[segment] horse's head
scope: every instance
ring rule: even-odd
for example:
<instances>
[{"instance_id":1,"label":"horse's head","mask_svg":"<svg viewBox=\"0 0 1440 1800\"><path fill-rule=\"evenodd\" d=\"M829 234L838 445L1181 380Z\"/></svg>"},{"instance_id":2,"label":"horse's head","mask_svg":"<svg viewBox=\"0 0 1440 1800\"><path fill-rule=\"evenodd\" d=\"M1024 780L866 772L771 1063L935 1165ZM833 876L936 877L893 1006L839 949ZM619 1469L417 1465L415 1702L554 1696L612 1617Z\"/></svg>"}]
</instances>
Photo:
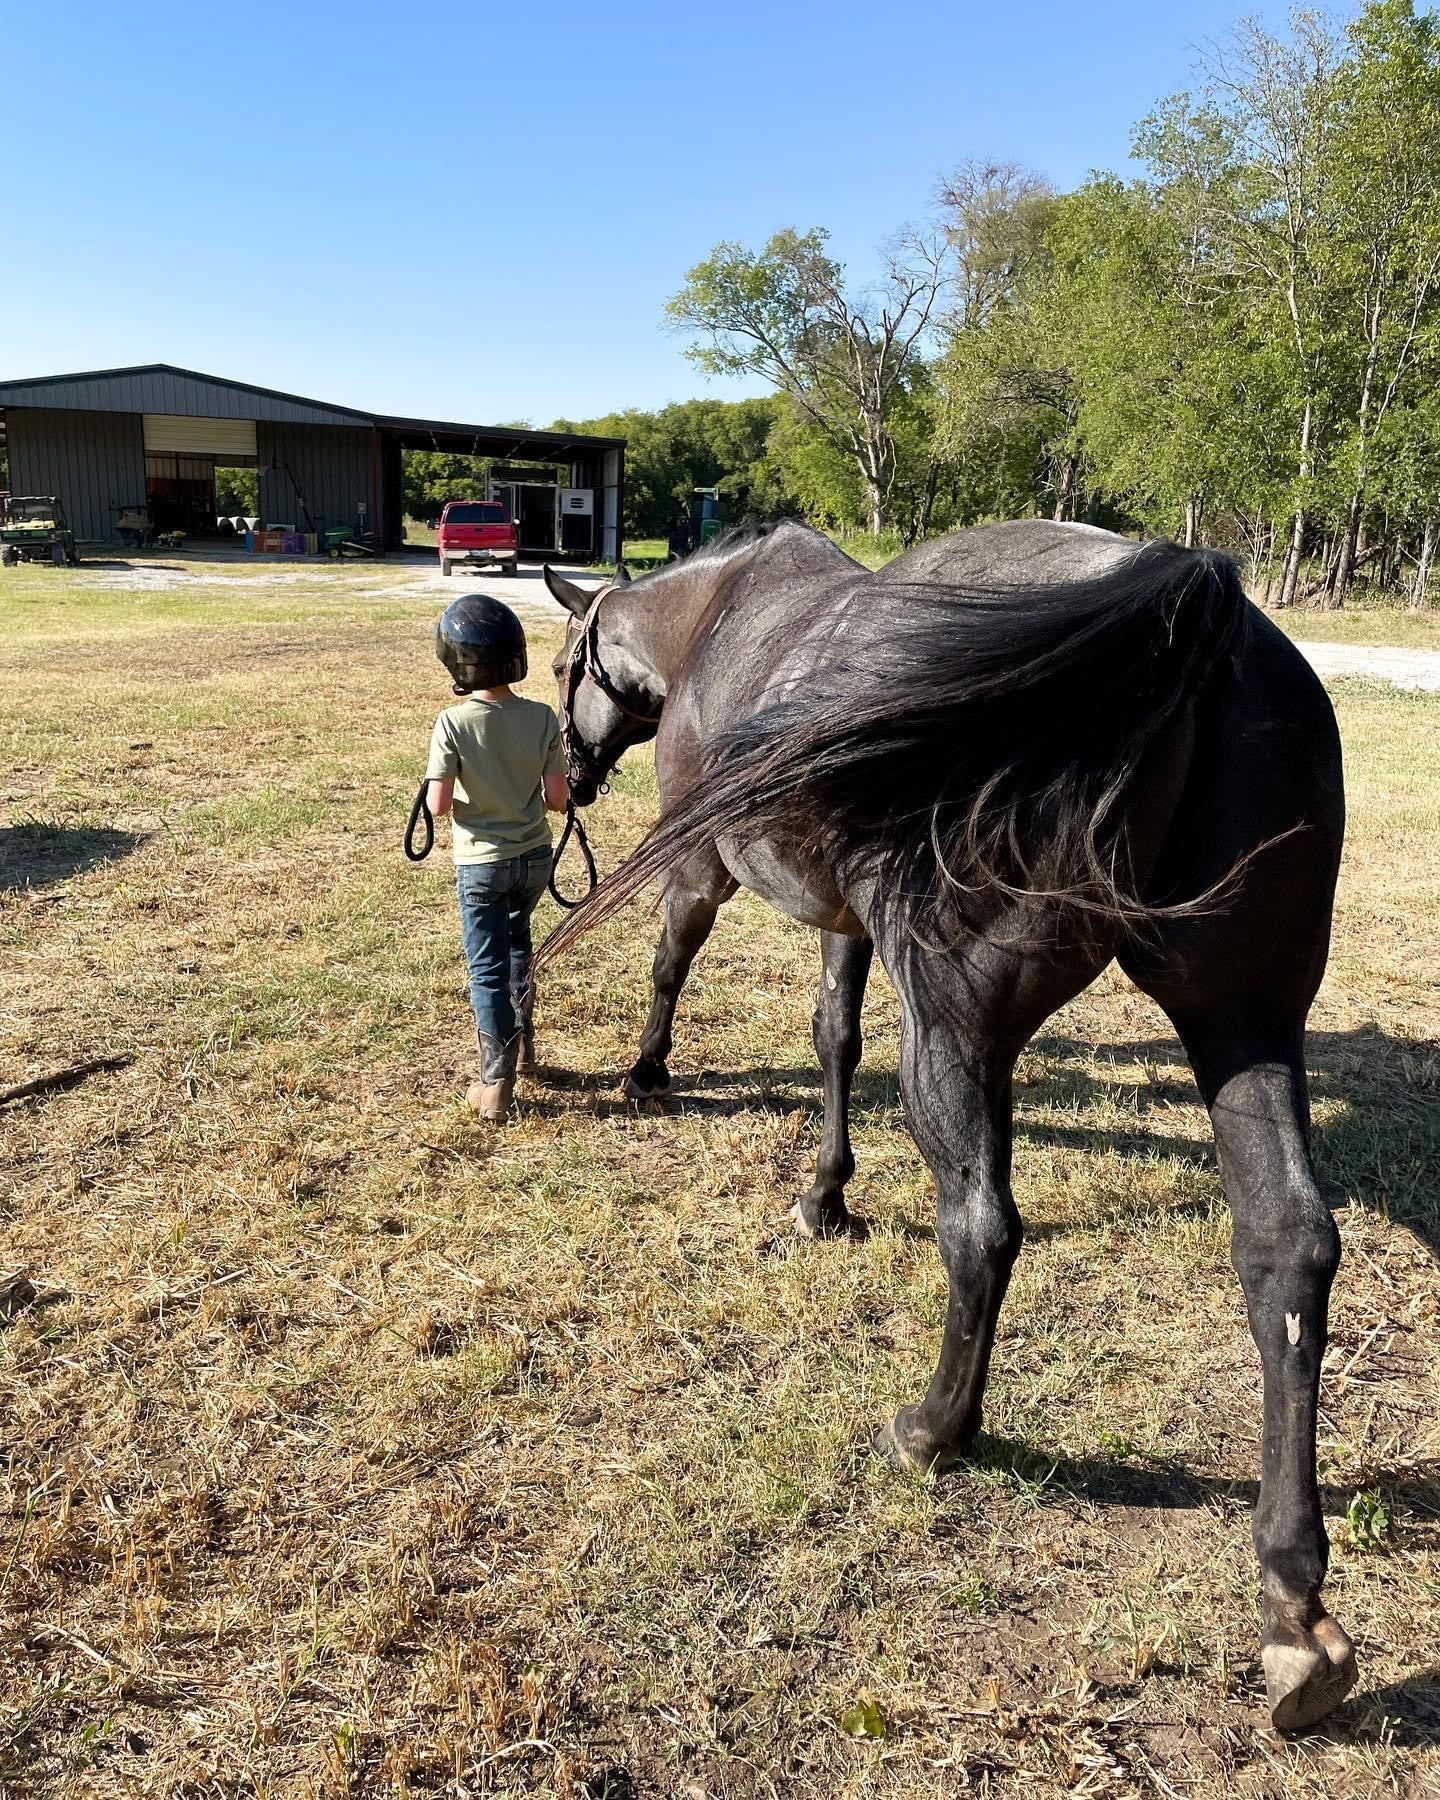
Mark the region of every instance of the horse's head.
<instances>
[{"instance_id":1,"label":"horse's head","mask_svg":"<svg viewBox=\"0 0 1440 1800\"><path fill-rule=\"evenodd\" d=\"M631 578L621 564L614 580L592 593L565 579L546 565L543 576L552 595L570 614L564 644L553 665L558 687L559 712L572 798L578 807L592 803L625 749L656 735L665 687L642 648L624 597Z\"/></svg>"}]
</instances>

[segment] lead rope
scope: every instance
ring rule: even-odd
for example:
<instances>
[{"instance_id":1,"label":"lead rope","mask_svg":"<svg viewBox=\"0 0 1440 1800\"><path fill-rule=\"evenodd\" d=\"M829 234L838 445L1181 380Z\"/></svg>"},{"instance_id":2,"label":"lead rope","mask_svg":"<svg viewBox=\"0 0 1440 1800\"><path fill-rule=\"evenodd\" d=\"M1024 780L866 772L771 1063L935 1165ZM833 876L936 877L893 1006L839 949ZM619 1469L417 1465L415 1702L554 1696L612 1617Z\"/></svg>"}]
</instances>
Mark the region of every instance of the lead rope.
<instances>
[{"instance_id":1,"label":"lead rope","mask_svg":"<svg viewBox=\"0 0 1440 1800\"><path fill-rule=\"evenodd\" d=\"M420 785L410 812L404 839L404 852L408 860L415 862L422 861L430 853L434 843L434 821L428 805L428 777ZM417 851L414 847L414 839L417 825L424 820L424 846Z\"/></svg>"},{"instance_id":2,"label":"lead rope","mask_svg":"<svg viewBox=\"0 0 1440 1800\"><path fill-rule=\"evenodd\" d=\"M567 802L565 825L552 858L547 891L564 910L575 910L598 886L598 870L584 826L572 802ZM403 845L405 856L412 862L422 862L431 852L434 842L434 821L428 805L428 777L419 787L409 815ZM557 880L559 864L573 834L585 866L588 884L586 893L577 899L569 899L559 891ZM417 850L414 843L417 827L423 823L423 843Z\"/></svg>"},{"instance_id":3,"label":"lead rope","mask_svg":"<svg viewBox=\"0 0 1440 1800\"><path fill-rule=\"evenodd\" d=\"M598 870L583 823L576 811L573 800L567 803L565 825L553 856L548 890L553 899L565 910L573 910L580 906L598 886ZM585 865L588 882L587 892L578 899L570 899L559 891L557 879L560 861L573 833Z\"/></svg>"}]
</instances>

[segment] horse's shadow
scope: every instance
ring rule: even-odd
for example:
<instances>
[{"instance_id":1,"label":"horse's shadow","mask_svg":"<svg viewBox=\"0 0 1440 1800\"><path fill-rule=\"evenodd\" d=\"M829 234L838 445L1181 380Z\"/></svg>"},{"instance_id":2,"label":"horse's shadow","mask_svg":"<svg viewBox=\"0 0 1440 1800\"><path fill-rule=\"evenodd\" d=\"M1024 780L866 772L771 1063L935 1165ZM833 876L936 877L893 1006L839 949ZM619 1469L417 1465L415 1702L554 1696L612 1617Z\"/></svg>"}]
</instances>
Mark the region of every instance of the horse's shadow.
<instances>
[{"instance_id":1,"label":"horse's shadow","mask_svg":"<svg viewBox=\"0 0 1440 1800\"><path fill-rule=\"evenodd\" d=\"M1407 1228L1432 1255L1440 1259L1440 1045L1396 1037L1371 1024L1343 1032L1307 1032L1306 1057L1312 1102L1320 1103L1312 1133L1315 1161L1322 1189L1334 1198L1353 1197ZM1028 1091L1046 1090L1067 1106L1121 1094L1138 1115L1177 1101L1199 1103L1194 1086L1167 1077L1138 1084L1119 1075L1113 1082L1096 1078L1088 1068L1097 1047L1065 1037L1038 1038L1032 1048L1047 1059L1046 1073ZM1184 1054L1176 1038L1161 1037L1101 1047L1119 1062L1184 1066ZM1213 1161L1211 1143L1196 1139L1190 1153ZM1163 1137L1141 1133L1135 1140L1163 1150ZM1109 1132L1100 1132L1102 1142L1114 1142Z\"/></svg>"},{"instance_id":2,"label":"horse's shadow","mask_svg":"<svg viewBox=\"0 0 1440 1800\"><path fill-rule=\"evenodd\" d=\"M1310 1032L1306 1038L1312 1100L1324 1103L1313 1133L1321 1187L1334 1195L1354 1195L1406 1228L1440 1260L1440 1048L1365 1026L1346 1032ZM1196 1087L1182 1074L1139 1080L1118 1071L1112 1079L1094 1072L1096 1053L1118 1064L1185 1068L1179 1040L1167 1037L1097 1045L1055 1034L1034 1039L1027 1056L1042 1067L1015 1084L1017 1137L1035 1145L1177 1159L1214 1166L1214 1148L1208 1133L1191 1135L1156 1128L1151 1120L1170 1117L1175 1104L1199 1105ZM820 1072L815 1066L758 1065L733 1071L701 1070L681 1081L659 1104L683 1115L719 1117L755 1111L808 1112L817 1122L823 1111ZM895 1070L861 1067L853 1086L851 1111L883 1113L901 1106ZM1076 1123L1054 1124L1037 1111L1082 1116L1086 1108L1103 1102L1111 1116L1118 1101L1134 1120L1124 1128ZM556 1071L554 1083L609 1098L619 1085L611 1074L562 1077ZM1068 1225L1027 1227L1028 1237L1063 1234Z\"/></svg>"},{"instance_id":3,"label":"horse's shadow","mask_svg":"<svg viewBox=\"0 0 1440 1800\"><path fill-rule=\"evenodd\" d=\"M1440 1743L1440 1665L1432 1664L1414 1671L1406 1678L1377 1689L1361 1689L1334 1719L1321 1727L1317 1735L1347 1738L1359 1734L1381 1736L1387 1744L1403 1749L1421 1749Z\"/></svg>"},{"instance_id":4,"label":"horse's shadow","mask_svg":"<svg viewBox=\"0 0 1440 1800\"><path fill-rule=\"evenodd\" d=\"M130 854L146 840L144 834L111 827L69 827L28 822L0 828L0 893L49 888L88 870Z\"/></svg>"},{"instance_id":5,"label":"horse's shadow","mask_svg":"<svg viewBox=\"0 0 1440 1800\"><path fill-rule=\"evenodd\" d=\"M1035 1489L1086 1503L1159 1510L1185 1510L1228 1503L1252 1512L1259 1495L1259 1482L1252 1478L1233 1479L1203 1474L1160 1458L1053 1455L1037 1444L983 1430L955 1469L1010 1475ZM1440 1515L1440 1458L1424 1458L1392 1468L1377 1465L1366 1471L1363 1485L1383 1489L1388 1498L1428 1519ZM1356 1490L1354 1481L1344 1486L1322 1483L1320 1491L1323 1509L1332 1516L1344 1514Z\"/></svg>"}]
</instances>

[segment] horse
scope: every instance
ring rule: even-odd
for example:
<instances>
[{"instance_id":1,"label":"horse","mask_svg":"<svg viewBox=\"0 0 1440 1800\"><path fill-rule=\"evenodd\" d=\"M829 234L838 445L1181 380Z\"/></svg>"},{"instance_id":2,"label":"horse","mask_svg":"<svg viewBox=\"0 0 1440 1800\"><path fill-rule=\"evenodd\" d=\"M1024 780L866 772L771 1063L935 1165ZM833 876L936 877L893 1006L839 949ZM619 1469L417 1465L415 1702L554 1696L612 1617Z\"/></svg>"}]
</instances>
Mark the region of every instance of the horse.
<instances>
[{"instance_id":1,"label":"horse","mask_svg":"<svg viewBox=\"0 0 1440 1800\"><path fill-rule=\"evenodd\" d=\"M908 1125L937 1185L937 1240L949 1283L939 1362L926 1392L876 1432L876 1448L906 1469L929 1471L957 1462L976 1438L998 1314L1024 1234L1010 1182L1013 1064L1041 1023L1114 961L1173 1021L1210 1114L1232 1226L1232 1253L1264 1375L1261 1479L1252 1532L1261 1576L1261 1656L1273 1724L1300 1731L1332 1712L1357 1680L1354 1646L1321 1597L1329 1557L1316 1476L1316 1409L1339 1236L1311 1163L1303 1030L1325 966L1345 817L1339 739L1328 697L1300 653L1246 598L1232 563L1218 553L1136 542L1091 527L1023 521L971 529L918 547L872 575L819 534L792 523L747 530L666 569L589 594L547 571L549 590L573 616L556 669L576 803L588 805L628 746L655 737L662 812L635 852L554 933L541 954L553 959L654 881L663 885L664 924L654 963L654 998L627 1090L665 1092L675 1001L720 905L742 885L821 932L823 971L813 1033L825 1080L825 1120L815 1185L798 1205L797 1228L816 1235L844 1230L851 1161L844 1111L860 1053L859 1010L872 955L878 953L901 1003L900 1081Z\"/></svg>"}]
</instances>

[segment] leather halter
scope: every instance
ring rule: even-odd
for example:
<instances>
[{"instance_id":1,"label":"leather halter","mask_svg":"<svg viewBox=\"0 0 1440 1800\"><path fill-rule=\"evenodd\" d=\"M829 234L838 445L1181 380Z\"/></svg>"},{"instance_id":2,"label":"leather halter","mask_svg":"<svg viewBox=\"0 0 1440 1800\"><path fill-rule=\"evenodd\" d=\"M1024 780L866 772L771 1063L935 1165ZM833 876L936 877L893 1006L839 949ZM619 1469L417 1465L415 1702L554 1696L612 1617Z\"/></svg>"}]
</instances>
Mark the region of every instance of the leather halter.
<instances>
[{"instance_id":1,"label":"leather halter","mask_svg":"<svg viewBox=\"0 0 1440 1800\"><path fill-rule=\"evenodd\" d=\"M642 727L656 727L662 715L663 703L652 711L639 711L622 697L599 659L598 622L601 603L613 590L613 586L601 589L589 607L568 663L566 689L560 719L562 745L565 750L572 780L579 775L594 781L602 792L606 786L605 778L629 743L640 741L638 735L623 744L607 769L575 733L573 717L574 703L580 687L586 679L590 680L625 718Z\"/></svg>"}]
</instances>

